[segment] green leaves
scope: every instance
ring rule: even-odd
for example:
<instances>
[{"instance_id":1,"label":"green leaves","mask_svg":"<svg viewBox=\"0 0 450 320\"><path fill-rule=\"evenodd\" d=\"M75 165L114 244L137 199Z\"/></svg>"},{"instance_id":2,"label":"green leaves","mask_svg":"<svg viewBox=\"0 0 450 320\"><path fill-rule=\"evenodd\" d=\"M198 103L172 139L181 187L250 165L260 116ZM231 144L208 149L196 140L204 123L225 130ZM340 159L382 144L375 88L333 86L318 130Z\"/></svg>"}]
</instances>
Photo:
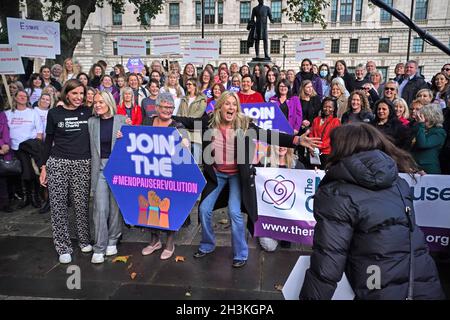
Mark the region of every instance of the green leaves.
<instances>
[{"instance_id":1,"label":"green leaves","mask_svg":"<svg viewBox=\"0 0 450 320\"><path fill-rule=\"evenodd\" d=\"M323 29L325 29L327 25L325 20L325 16L323 13L326 8L330 6L330 0L287 0L287 8L283 8L282 11L288 17L290 21L299 22L320 23Z\"/></svg>"}]
</instances>

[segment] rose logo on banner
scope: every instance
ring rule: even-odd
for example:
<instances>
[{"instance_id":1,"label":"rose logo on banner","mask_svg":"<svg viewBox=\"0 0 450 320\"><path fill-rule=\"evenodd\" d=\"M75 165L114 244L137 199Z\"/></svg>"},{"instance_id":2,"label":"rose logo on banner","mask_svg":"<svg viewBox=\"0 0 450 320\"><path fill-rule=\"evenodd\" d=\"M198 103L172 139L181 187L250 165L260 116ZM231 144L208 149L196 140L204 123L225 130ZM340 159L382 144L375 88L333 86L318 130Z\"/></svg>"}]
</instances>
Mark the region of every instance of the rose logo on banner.
<instances>
[{"instance_id":1,"label":"rose logo on banner","mask_svg":"<svg viewBox=\"0 0 450 320\"><path fill-rule=\"evenodd\" d=\"M269 204L273 204L276 209L283 210L290 210L294 206L296 198L295 190L295 186L294 182L290 180L286 180L282 175L278 175L275 179L270 179L265 181L264 186L264 190L262 194L262 201Z\"/></svg>"}]
</instances>

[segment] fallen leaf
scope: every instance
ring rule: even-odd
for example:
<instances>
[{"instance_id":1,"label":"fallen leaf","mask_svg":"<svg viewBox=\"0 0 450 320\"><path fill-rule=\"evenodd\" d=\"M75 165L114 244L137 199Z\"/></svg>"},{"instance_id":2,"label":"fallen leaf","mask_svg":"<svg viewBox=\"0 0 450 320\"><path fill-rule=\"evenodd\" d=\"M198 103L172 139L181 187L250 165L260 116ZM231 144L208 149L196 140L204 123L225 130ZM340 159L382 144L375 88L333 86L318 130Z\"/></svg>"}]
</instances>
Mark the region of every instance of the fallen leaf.
<instances>
[{"instance_id":1,"label":"fallen leaf","mask_svg":"<svg viewBox=\"0 0 450 320\"><path fill-rule=\"evenodd\" d=\"M277 291L282 291L283 289L283 285L279 284L278 284L274 286Z\"/></svg>"},{"instance_id":2,"label":"fallen leaf","mask_svg":"<svg viewBox=\"0 0 450 320\"><path fill-rule=\"evenodd\" d=\"M130 274L131 279L134 280L136 278L137 274L134 272Z\"/></svg>"},{"instance_id":3,"label":"fallen leaf","mask_svg":"<svg viewBox=\"0 0 450 320\"><path fill-rule=\"evenodd\" d=\"M118 262L120 262L127 263L128 259L132 256L130 255L128 256L119 256L114 259L113 258L113 263Z\"/></svg>"},{"instance_id":4,"label":"fallen leaf","mask_svg":"<svg viewBox=\"0 0 450 320\"><path fill-rule=\"evenodd\" d=\"M219 223L222 224L228 224L228 222L229 224L228 219L224 219L226 218L219 220Z\"/></svg>"},{"instance_id":5,"label":"fallen leaf","mask_svg":"<svg viewBox=\"0 0 450 320\"><path fill-rule=\"evenodd\" d=\"M134 263L130 263L130 264L127 268L127 270L130 270L132 268L133 264Z\"/></svg>"},{"instance_id":6,"label":"fallen leaf","mask_svg":"<svg viewBox=\"0 0 450 320\"><path fill-rule=\"evenodd\" d=\"M175 261L178 262L185 262L185 257L183 256L176 256Z\"/></svg>"}]
</instances>

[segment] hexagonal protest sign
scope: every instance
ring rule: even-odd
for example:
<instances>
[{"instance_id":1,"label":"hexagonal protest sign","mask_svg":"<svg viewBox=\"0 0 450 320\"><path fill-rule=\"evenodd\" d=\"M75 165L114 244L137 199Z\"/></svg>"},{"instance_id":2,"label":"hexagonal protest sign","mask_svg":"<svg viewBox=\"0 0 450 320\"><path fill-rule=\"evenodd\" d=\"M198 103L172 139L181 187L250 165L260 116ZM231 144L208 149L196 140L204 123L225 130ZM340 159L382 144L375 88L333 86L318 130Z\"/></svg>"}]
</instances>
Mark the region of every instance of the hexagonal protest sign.
<instances>
[{"instance_id":1,"label":"hexagonal protest sign","mask_svg":"<svg viewBox=\"0 0 450 320\"><path fill-rule=\"evenodd\" d=\"M174 128L143 126L123 126L121 130L123 134L123 138L117 140L104 171L104 175L114 195L126 223L135 226L140 226L175 231L179 229L189 214L205 185L206 181L188 149L180 143L182 139L179 132Z\"/></svg>"}]
</instances>

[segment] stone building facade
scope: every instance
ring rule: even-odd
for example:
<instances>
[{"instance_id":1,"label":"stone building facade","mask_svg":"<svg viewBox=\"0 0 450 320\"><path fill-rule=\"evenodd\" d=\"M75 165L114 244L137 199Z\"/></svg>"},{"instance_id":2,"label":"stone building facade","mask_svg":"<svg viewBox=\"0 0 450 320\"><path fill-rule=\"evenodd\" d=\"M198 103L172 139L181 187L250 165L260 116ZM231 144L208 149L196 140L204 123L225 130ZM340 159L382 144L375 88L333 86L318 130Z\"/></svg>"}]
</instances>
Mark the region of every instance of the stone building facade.
<instances>
[{"instance_id":1,"label":"stone building facade","mask_svg":"<svg viewBox=\"0 0 450 320\"><path fill-rule=\"evenodd\" d=\"M328 63L331 67L337 59L344 59L350 69L369 60L373 60L386 76L392 77L396 63L405 61L407 56L408 28L395 18L371 4L369 0L330 0L330 7L326 8L325 15L328 25L325 30L318 24L290 22L287 16L281 13L281 8L286 8L286 0L265 0L265 5L271 6L275 22L269 25L269 50L273 61L281 67L284 59L285 69L292 68L297 71L301 62L295 61L295 43L302 40L313 39L323 39L325 43L326 59L314 63ZM129 35L146 37L148 43L147 56L142 57L147 64L156 59L161 60L166 58L152 54L151 36L159 35L180 34L182 47L188 44L190 38L201 38L201 2L193 0L166 0L163 11L150 21L138 22L134 13L135 7L128 3L123 14L114 14L111 7L98 8L89 18L83 33L82 41L78 44L74 55L85 71L89 70L90 65L99 59L106 59L111 66L118 63L126 64L129 57L117 56L115 48L118 36ZM220 60L210 62L217 67L220 62L236 62L240 65L248 63L254 55L254 48L247 48L246 41L248 34L246 27L252 9L258 2L254 0L205 0L205 38L220 40ZM413 16L415 22L445 44L450 44L450 2L446 0L415 0ZM436 48L422 41L413 30L411 37L411 49L410 58L418 61L423 75L428 79L439 70L444 63L450 62L449 57ZM412 0L384 0L409 16ZM170 57L170 60L182 60L182 55ZM283 35L287 35L287 41L283 43Z\"/></svg>"}]
</instances>

